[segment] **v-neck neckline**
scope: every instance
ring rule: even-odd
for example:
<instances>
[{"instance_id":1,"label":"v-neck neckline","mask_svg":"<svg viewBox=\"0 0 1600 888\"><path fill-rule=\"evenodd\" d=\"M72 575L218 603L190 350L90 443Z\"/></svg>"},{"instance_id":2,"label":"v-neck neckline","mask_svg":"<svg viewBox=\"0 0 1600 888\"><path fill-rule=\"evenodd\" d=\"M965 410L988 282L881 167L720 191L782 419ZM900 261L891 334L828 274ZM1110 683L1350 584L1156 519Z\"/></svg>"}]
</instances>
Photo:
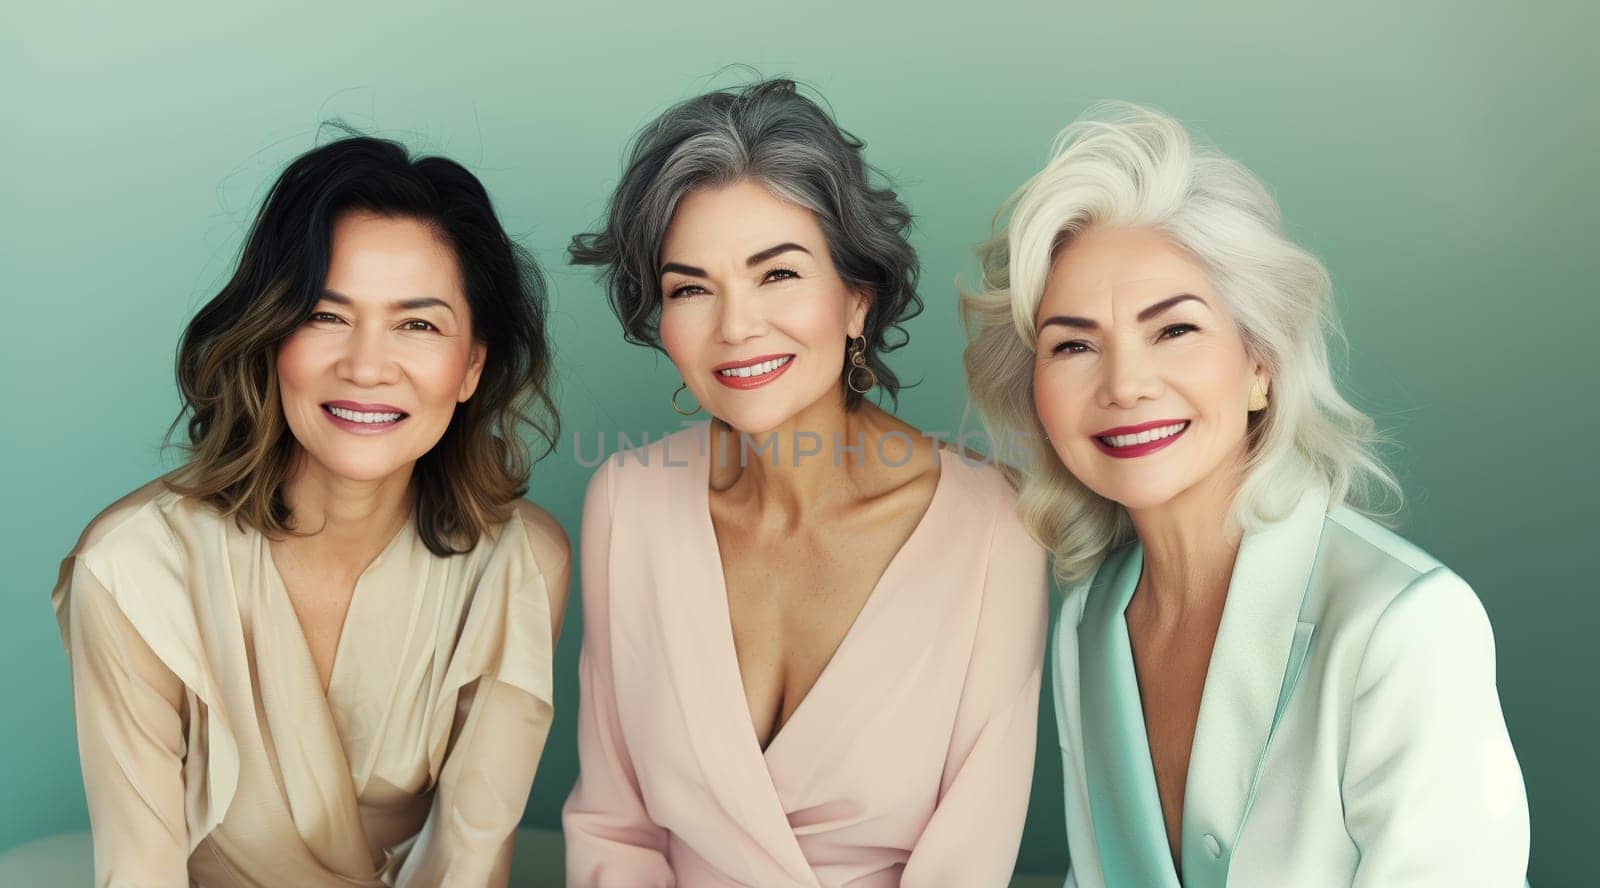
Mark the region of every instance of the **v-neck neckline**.
<instances>
[{"instance_id":1,"label":"v-neck neckline","mask_svg":"<svg viewBox=\"0 0 1600 888\"><path fill-rule=\"evenodd\" d=\"M710 446L699 450L701 461L694 478L697 494L693 504L707 541L717 601L713 609L721 619L717 631L720 645L733 675L739 703L752 747L764 761L770 761L786 737L794 733L792 728L812 706L812 701L830 685L829 676L837 672L836 666L853 648L852 641L883 605L885 582L900 571L909 551L919 542L941 502L948 494L950 471L945 461L959 456L940 446L937 452L938 475L934 490L917 523L883 569L855 617L810 687L790 715L762 747L753 718L738 659L720 543L710 509ZM709 441L710 431L707 427L703 432Z\"/></svg>"},{"instance_id":2,"label":"v-neck neckline","mask_svg":"<svg viewBox=\"0 0 1600 888\"><path fill-rule=\"evenodd\" d=\"M331 716L335 708L333 702L340 683L341 665L347 658L343 655L350 636L349 631L359 603L365 597L361 594L364 583L369 576L414 529L415 513L414 508L408 512L405 520L388 541L356 577L339 631L329 672L327 687L323 688L305 631L275 560L269 540L261 535L260 542L267 571L275 593L287 607L300 643L299 647L306 666L310 669L313 685L319 693Z\"/></svg>"},{"instance_id":3,"label":"v-neck neckline","mask_svg":"<svg viewBox=\"0 0 1600 888\"><path fill-rule=\"evenodd\" d=\"M1115 609L1116 627L1126 645L1125 676L1131 687L1139 739L1137 747L1143 754L1144 771L1148 773L1150 787L1154 790L1154 815L1159 827L1163 860L1169 863L1173 877L1181 884L1181 851L1183 844L1184 807L1188 804L1187 776L1191 768L1199 719L1197 706L1196 727L1190 741L1190 758L1185 763L1184 799L1178 811L1179 819L1177 840L1178 854L1173 856L1172 837L1167 830L1166 813L1155 768L1153 749L1150 744L1150 731L1143 699L1145 690L1141 684L1139 666L1127 613L1142 579L1144 563L1142 544L1137 544L1131 555L1132 562L1121 579L1131 578L1127 585L1119 588L1118 605ZM1211 661L1215 657L1216 637L1206 657L1206 669L1209 674Z\"/></svg>"},{"instance_id":4,"label":"v-neck neckline","mask_svg":"<svg viewBox=\"0 0 1600 888\"><path fill-rule=\"evenodd\" d=\"M1176 888L1179 884L1178 863L1173 860L1155 772L1125 613L1143 568L1143 550L1135 540L1120 556L1112 556L1102 565L1105 587L1091 590L1093 615L1086 613L1085 623L1092 621L1080 642L1080 669L1085 678L1080 687L1084 717L1095 724L1084 733L1086 775L1101 865L1111 884L1131 883Z\"/></svg>"},{"instance_id":5,"label":"v-neck neckline","mask_svg":"<svg viewBox=\"0 0 1600 888\"><path fill-rule=\"evenodd\" d=\"M414 509L404 524L356 578L331 665L328 690L323 692L304 632L264 534L251 529L246 538L255 551L255 569L259 578L249 632L255 657L283 658L283 662L253 663L264 747L295 830L322 862L348 878L368 879L372 862L358 850L366 845L365 825L359 813L361 788L351 764L352 747L345 721L350 709L339 704L351 625L363 619L364 583L406 542L413 539ZM359 844L347 840L359 836Z\"/></svg>"}]
</instances>

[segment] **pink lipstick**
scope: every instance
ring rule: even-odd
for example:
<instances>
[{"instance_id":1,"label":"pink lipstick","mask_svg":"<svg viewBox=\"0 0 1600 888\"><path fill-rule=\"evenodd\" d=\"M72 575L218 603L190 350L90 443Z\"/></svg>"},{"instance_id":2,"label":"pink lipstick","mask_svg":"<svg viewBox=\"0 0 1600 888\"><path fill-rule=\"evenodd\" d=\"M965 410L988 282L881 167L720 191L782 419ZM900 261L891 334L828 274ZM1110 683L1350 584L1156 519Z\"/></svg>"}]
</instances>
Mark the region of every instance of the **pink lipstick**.
<instances>
[{"instance_id":1,"label":"pink lipstick","mask_svg":"<svg viewBox=\"0 0 1600 888\"><path fill-rule=\"evenodd\" d=\"M336 426L347 432L362 435L374 435L386 433L403 423L409 414L391 405L379 403L369 403L338 400L323 403L321 407L324 415Z\"/></svg>"}]
</instances>

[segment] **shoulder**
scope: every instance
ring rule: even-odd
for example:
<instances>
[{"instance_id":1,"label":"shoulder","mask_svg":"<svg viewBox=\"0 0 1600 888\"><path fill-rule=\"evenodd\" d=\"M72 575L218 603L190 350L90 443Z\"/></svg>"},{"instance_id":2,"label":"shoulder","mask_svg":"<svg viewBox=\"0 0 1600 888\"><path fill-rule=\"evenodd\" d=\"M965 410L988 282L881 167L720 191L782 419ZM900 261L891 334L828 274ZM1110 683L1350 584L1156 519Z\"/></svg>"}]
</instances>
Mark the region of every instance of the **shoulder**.
<instances>
[{"instance_id":1,"label":"shoulder","mask_svg":"<svg viewBox=\"0 0 1600 888\"><path fill-rule=\"evenodd\" d=\"M985 527L989 530L990 550L1018 558L1026 558L1031 567L1035 561L1042 571L1046 559L1046 552L1027 529L1018 511L1018 496L1010 483L995 464L964 453L947 449L941 452L942 482L948 482L950 496L944 506L963 516L963 521L974 528Z\"/></svg>"},{"instance_id":2,"label":"shoulder","mask_svg":"<svg viewBox=\"0 0 1600 888\"><path fill-rule=\"evenodd\" d=\"M1015 607L1018 619L1038 626L1041 646L1048 621L1049 591L1048 559L1046 551L1033 537L1018 515L1016 494L1000 471L992 464L946 449L940 456L942 483L949 488L938 495L947 497L941 505L953 534L960 534L962 546L982 547L984 588L1000 595L985 594L986 606Z\"/></svg>"},{"instance_id":3,"label":"shoulder","mask_svg":"<svg viewBox=\"0 0 1600 888\"><path fill-rule=\"evenodd\" d=\"M513 504L516 517L541 570L548 574L567 571L571 558L571 545L567 534L556 518L543 508L525 499L518 498Z\"/></svg>"},{"instance_id":4,"label":"shoulder","mask_svg":"<svg viewBox=\"0 0 1600 888\"><path fill-rule=\"evenodd\" d=\"M1016 491L998 466L980 455L952 448L944 448L939 451L939 462L943 475L953 492L953 500L975 517L982 516L996 525L998 530L1013 533L1022 530L1022 523L1017 511L1018 499Z\"/></svg>"},{"instance_id":5,"label":"shoulder","mask_svg":"<svg viewBox=\"0 0 1600 888\"><path fill-rule=\"evenodd\" d=\"M174 554L179 550L177 535L198 523L215 522L221 517L210 505L174 492L168 487L165 476L141 486L108 506L89 522L69 554L68 559L102 560L137 551L150 555L159 552Z\"/></svg>"},{"instance_id":6,"label":"shoulder","mask_svg":"<svg viewBox=\"0 0 1600 888\"><path fill-rule=\"evenodd\" d=\"M653 440L646 439L640 445L623 447L608 456L597 470L596 474L611 472L619 483L641 483L649 479L659 478L686 467L690 462L704 460L710 438L706 424L702 423Z\"/></svg>"},{"instance_id":7,"label":"shoulder","mask_svg":"<svg viewBox=\"0 0 1600 888\"><path fill-rule=\"evenodd\" d=\"M1460 576L1424 550L1354 510L1341 506L1328 511L1314 575L1313 590L1320 598L1319 622L1332 632L1356 635L1362 645L1362 671L1369 674L1397 668L1402 661L1427 661L1460 669L1493 662L1493 637L1487 613L1471 586Z\"/></svg>"},{"instance_id":8,"label":"shoulder","mask_svg":"<svg viewBox=\"0 0 1600 888\"><path fill-rule=\"evenodd\" d=\"M208 539L224 519L213 507L199 500L172 492L164 477L144 485L111 504L90 521L75 545L61 562L51 602L64 629L67 608L79 614L121 612L131 619L148 641L161 637L179 637L193 632L188 578L197 568L191 564L197 545Z\"/></svg>"},{"instance_id":9,"label":"shoulder","mask_svg":"<svg viewBox=\"0 0 1600 888\"><path fill-rule=\"evenodd\" d=\"M515 522L520 525L539 572L547 580L544 584L548 600L553 631L559 632L568 595L571 572L571 545L567 534L556 518L543 508L525 499L518 498L514 503Z\"/></svg>"},{"instance_id":10,"label":"shoulder","mask_svg":"<svg viewBox=\"0 0 1600 888\"><path fill-rule=\"evenodd\" d=\"M1439 560L1393 531L1350 507L1341 505L1329 509L1324 522L1323 548L1333 552L1343 559L1366 564L1376 570L1393 571L1399 576L1413 577L1441 567Z\"/></svg>"},{"instance_id":11,"label":"shoulder","mask_svg":"<svg viewBox=\"0 0 1600 888\"><path fill-rule=\"evenodd\" d=\"M702 424L656 439L637 447L624 447L605 457L595 468L588 482L583 511L585 524L610 521L617 502L626 502L631 513L671 507L668 503L694 489L694 485L685 485L685 473L693 473L701 479L708 456L709 441L706 425Z\"/></svg>"},{"instance_id":12,"label":"shoulder","mask_svg":"<svg viewBox=\"0 0 1600 888\"><path fill-rule=\"evenodd\" d=\"M1479 672L1492 685L1494 670L1494 644L1492 626L1481 602L1470 586L1450 569L1441 565L1414 578L1385 601L1382 611L1377 614L1361 660L1363 673L1385 672L1407 662L1437 674L1440 682L1451 682Z\"/></svg>"},{"instance_id":13,"label":"shoulder","mask_svg":"<svg viewBox=\"0 0 1600 888\"><path fill-rule=\"evenodd\" d=\"M1454 587L1459 595L1477 602L1467 584L1426 551L1350 507L1338 506L1329 510L1324 520L1313 573L1312 590L1317 608L1326 618L1340 619L1377 618L1409 590Z\"/></svg>"}]
</instances>

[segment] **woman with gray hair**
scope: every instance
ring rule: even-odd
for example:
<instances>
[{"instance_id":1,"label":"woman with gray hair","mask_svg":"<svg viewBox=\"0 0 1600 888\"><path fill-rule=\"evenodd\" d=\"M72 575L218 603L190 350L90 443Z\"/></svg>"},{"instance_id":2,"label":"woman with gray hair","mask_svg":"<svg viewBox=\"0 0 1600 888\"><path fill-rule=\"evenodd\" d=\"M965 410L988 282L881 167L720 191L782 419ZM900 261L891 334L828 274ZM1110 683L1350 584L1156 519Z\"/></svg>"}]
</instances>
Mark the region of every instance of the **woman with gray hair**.
<instances>
[{"instance_id":1,"label":"woman with gray hair","mask_svg":"<svg viewBox=\"0 0 1600 888\"><path fill-rule=\"evenodd\" d=\"M1054 691L1064 762L1071 886L1374 885L1522 885L1530 840L1525 791L1497 698L1490 624L1469 586L1446 567L1362 513L1398 486L1372 453L1373 424L1340 396L1332 382L1325 338L1332 325L1329 280L1320 262L1285 238L1274 199L1246 168L1208 148L1194 146L1178 122L1145 108L1114 104L1064 130L1047 165L1010 198L993 239L982 248L983 287L962 299L970 338L965 361L972 394L996 433L1048 441L1019 471L1021 514L1068 590L1055 637Z\"/></svg>"},{"instance_id":2,"label":"woman with gray hair","mask_svg":"<svg viewBox=\"0 0 1600 888\"><path fill-rule=\"evenodd\" d=\"M899 382L881 357L919 306L909 215L892 190L872 185L859 143L786 79L691 98L667 111L639 134L600 231L573 238L572 261L599 266L628 340L664 350L682 378L671 400L680 413L709 412L711 420L603 464L589 484L582 529L583 640L579 726L580 777L563 811L569 885L998 886L1010 880L1030 790L1047 607L1045 557L1016 517L1016 497L997 470L948 452L864 397L876 387L893 399Z\"/></svg>"}]
</instances>

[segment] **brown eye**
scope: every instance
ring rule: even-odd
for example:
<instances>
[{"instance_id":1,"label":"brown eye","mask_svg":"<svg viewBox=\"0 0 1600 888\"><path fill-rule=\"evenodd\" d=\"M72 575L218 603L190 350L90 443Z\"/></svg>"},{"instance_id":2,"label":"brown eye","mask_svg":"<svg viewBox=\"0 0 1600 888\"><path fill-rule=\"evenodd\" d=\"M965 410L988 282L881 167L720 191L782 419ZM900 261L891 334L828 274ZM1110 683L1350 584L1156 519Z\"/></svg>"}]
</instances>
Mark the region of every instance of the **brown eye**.
<instances>
[{"instance_id":1,"label":"brown eye","mask_svg":"<svg viewBox=\"0 0 1600 888\"><path fill-rule=\"evenodd\" d=\"M313 312L307 319L307 323L337 323L341 320L338 316L328 312Z\"/></svg>"},{"instance_id":2,"label":"brown eye","mask_svg":"<svg viewBox=\"0 0 1600 888\"><path fill-rule=\"evenodd\" d=\"M1061 343L1052 348L1051 353L1056 355L1063 354L1076 354L1085 352L1089 350L1088 344L1080 340L1069 340Z\"/></svg>"},{"instance_id":3,"label":"brown eye","mask_svg":"<svg viewBox=\"0 0 1600 888\"><path fill-rule=\"evenodd\" d=\"M429 332L437 332L438 328L429 322L419 319L414 319L406 321L402 326L402 329Z\"/></svg>"},{"instance_id":4,"label":"brown eye","mask_svg":"<svg viewBox=\"0 0 1600 888\"><path fill-rule=\"evenodd\" d=\"M787 268L773 268L764 275L764 281L784 280L791 279L796 279L800 276L794 271Z\"/></svg>"},{"instance_id":5,"label":"brown eye","mask_svg":"<svg viewBox=\"0 0 1600 888\"><path fill-rule=\"evenodd\" d=\"M1191 332L1197 331L1199 328L1194 325L1185 323L1179 323L1166 326L1162 330L1158 339L1167 339L1176 338Z\"/></svg>"},{"instance_id":6,"label":"brown eye","mask_svg":"<svg viewBox=\"0 0 1600 888\"><path fill-rule=\"evenodd\" d=\"M667 295L667 299L675 299L687 296L690 296L705 292L705 289L696 284L685 284L671 290Z\"/></svg>"}]
</instances>

